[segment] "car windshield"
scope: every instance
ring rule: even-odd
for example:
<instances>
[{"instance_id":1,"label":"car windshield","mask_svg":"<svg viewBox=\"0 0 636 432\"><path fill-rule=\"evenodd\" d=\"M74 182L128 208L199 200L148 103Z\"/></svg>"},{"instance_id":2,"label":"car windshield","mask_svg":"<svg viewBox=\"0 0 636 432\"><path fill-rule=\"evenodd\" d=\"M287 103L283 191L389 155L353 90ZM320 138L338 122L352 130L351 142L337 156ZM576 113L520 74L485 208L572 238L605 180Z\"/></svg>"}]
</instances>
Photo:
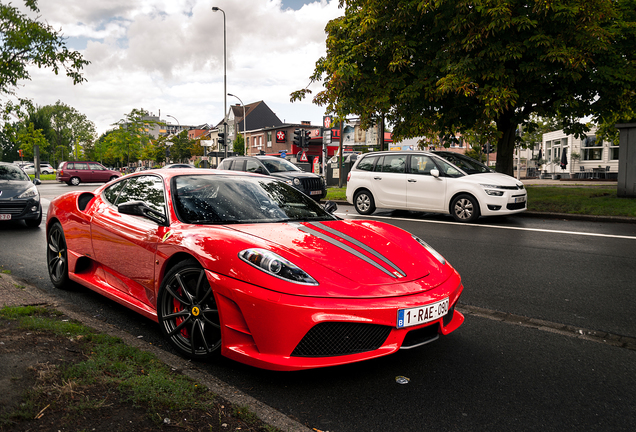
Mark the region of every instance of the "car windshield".
<instances>
[{"instance_id":1,"label":"car windshield","mask_svg":"<svg viewBox=\"0 0 636 432\"><path fill-rule=\"evenodd\" d=\"M458 167L466 173L470 175L473 174L490 173L494 171L485 165L472 158L460 154L449 152L435 152L435 154Z\"/></svg>"},{"instance_id":2,"label":"car windshield","mask_svg":"<svg viewBox=\"0 0 636 432\"><path fill-rule=\"evenodd\" d=\"M285 159L281 158L279 159L273 158L271 159L260 159L270 173L282 172L295 171L302 171L296 166L290 162Z\"/></svg>"},{"instance_id":3,"label":"car windshield","mask_svg":"<svg viewBox=\"0 0 636 432\"><path fill-rule=\"evenodd\" d=\"M0 165L0 180L13 180L26 181L30 181L30 179L19 167L11 165Z\"/></svg>"},{"instance_id":4,"label":"car windshield","mask_svg":"<svg viewBox=\"0 0 636 432\"><path fill-rule=\"evenodd\" d=\"M172 182L175 211L182 222L194 224L228 224L335 220L336 218L327 212L312 199L285 183L278 180L238 176L204 175L185 175L175 177Z\"/></svg>"}]
</instances>

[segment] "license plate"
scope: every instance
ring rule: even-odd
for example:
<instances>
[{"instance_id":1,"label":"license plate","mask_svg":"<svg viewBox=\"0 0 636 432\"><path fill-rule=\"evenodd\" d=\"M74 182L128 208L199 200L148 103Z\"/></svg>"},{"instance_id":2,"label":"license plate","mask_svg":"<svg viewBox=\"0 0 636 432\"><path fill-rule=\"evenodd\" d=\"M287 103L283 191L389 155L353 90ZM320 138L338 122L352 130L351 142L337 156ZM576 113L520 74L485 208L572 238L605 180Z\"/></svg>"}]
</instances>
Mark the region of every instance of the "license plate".
<instances>
[{"instance_id":1,"label":"license plate","mask_svg":"<svg viewBox=\"0 0 636 432\"><path fill-rule=\"evenodd\" d=\"M11 220L11 214L0 214L0 220Z\"/></svg>"},{"instance_id":2,"label":"license plate","mask_svg":"<svg viewBox=\"0 0 636 432\"><path fill-rule=\"evenodd\" d=\"M448 313L449 307L449 299L447 298L438 302L424 306L398 310L397 323L397 328L401 328L419 325L439 319Z\"/></svg>"},{"instance_id":3,"label":"license plate","mask_svg":"<svg viewBox=\"0 0 636 432\"><path fill-rule=\"evenodd\" d=\"M315 191L310 191L310 195L317 195L322 193L322 191L321 190L317 190Z\"/></svg>"},{"instance_id":4,"label":"license plate","mask_svg":"<svg viewBox=\"0 0 636 432\"><path fill-rule=\"evenodd\" d=\"M524 197L516 197L515 199L515 203L521 203L526 201L526 196L522 196Z\"/></svg>"}]
</instances>

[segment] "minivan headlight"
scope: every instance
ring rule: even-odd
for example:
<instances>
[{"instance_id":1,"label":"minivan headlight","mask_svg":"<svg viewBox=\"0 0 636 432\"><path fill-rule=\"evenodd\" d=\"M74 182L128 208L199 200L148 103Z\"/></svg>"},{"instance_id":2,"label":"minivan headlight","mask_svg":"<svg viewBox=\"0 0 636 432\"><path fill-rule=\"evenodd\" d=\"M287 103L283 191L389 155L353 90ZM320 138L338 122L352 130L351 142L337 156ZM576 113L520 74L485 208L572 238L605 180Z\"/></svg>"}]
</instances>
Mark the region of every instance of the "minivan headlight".
<instances>
[{"instance_id":1,"label":"minivan headlight","mask_svg":"<svg viewBox=\"0 0 636 432\"><path fill-rule=\"evenodd\" d=\"M504 191L499 189L503 189L500 185L481 184L485 191L485 193L491 196L502 196L504 193Z\"/></svg>"}]
</instances>

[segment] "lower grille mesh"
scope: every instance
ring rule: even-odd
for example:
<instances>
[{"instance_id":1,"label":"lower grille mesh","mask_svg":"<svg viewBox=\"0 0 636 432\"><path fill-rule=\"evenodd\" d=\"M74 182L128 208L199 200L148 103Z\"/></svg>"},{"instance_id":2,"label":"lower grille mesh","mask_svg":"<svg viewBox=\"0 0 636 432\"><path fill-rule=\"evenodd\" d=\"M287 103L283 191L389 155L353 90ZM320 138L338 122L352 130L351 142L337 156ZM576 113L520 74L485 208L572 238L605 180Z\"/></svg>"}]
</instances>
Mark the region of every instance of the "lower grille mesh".
<instances>
[{"instance_id":1,"label":"lower grille mesh","mask_svg":"<svg viewBox=\"0 0 636 432\"><path fill-rule=\"evenodd\" d=\"M392 327L374 324L356 323L328 322L317 324L308 332L294 350L291 355L297 357L317 357L336 356L352 354L371 351L379 348L390 334Z\"/></svg>"}]
</instances>

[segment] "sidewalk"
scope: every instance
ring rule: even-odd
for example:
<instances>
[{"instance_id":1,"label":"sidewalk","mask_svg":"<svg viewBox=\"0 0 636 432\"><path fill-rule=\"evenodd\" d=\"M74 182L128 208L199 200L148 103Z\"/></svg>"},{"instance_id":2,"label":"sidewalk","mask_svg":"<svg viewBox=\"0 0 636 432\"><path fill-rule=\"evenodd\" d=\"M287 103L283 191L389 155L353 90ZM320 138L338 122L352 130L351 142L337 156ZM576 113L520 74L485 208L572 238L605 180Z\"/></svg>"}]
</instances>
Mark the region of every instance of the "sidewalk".
<instances>
[{"instance_id":1,"label":"sidewalk","mask_svg":"<svg viewBox=\"0 0 636 432\"><path fill-rule=\"evenodd\" d=\"M312 432L309 428L213 376L198 368L196 363L165 351L115 327L93 318L39 289L6 273L0 273L0 308L5 306L12 307L25 306L46 305L54 308L66 316L98 331L123 340L128 345L152 353L163 363L205 386L212 392L237 407L246 407L262 421L278 430L288 432ZM8 394L13 394L5 386L13 386L12 391L17 394L22 394L26 389L19 380L14 379L8 374L6 379L0 378L0 390ZM27 363L35 365L40 361L35 355L28 359ZM37 338L36 333L27 333L20 337L25 340L30 337ZM165 430L160 427L154 427L150 421L146 430ZM0 345L5 345L2 335L0 332Z\"/></svg>"}]
</instances>

